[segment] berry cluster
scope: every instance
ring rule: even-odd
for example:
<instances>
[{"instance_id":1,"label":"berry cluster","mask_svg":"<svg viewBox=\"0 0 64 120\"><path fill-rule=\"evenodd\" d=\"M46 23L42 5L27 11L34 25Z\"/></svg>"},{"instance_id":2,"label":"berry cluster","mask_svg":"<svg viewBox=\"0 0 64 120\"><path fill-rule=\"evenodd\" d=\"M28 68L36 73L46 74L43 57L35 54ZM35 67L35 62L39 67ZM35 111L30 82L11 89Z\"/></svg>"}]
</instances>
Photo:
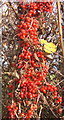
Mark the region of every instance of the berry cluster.
<instances>
[{"instance_id":1,"label":"berry cluster","mask_svg":"<svg viewBox=\"0 0 64 120\"><path fill-rule=\"evenodd\" d=\"M16 117L16 112L18 111L18 107L17 107L15 102L14 101L11 105L7 106L8 112L9 110L9 116L10 114L9 119L15 119Z\"/></svg>"},{"instance_id":2,"label":"berry cluster","mask_svg":"<svg viewBox=\"0 0 64 120\"><path fill-rule=\"evenodd\" d=\"M38 96L37 92L37 88L35 86L34 82L30 80L25 81L27 82L21 83L21 88L20 97L24 99L25 98L30 98L31 99Z\"/></svg>"},{"instance_id":3,"label":"berry cluster","mask_svg":"<svg viewBox=\"0 0 64 120\"><path fill-rule=\"evenodd\" d=\"M34 104L32 104L30 108L27 112L27 113L22 112L22 114L21 112L19 116L22 118L24 117L24 118L28 119L32 118L33 112L35 110L39 107L38 106Z\"/></svg>"},{"instance_id":4,"label":"berry cluster","mask_svg":"<svg viewBox=\"0 0 64 120\"><path fill-rule=\"evenodd\" d=\"M31 18L27 16L28 17L25 17L24 21L21 21L19 26L18 24L18 31L19 31L18 35L20 38L21 39L28 39L26 40L30 39L31 44L33 42L34 46L36 44L38 44L38 39L37 34L38 36L37 30L39 26L38 24L39 24L38 20L34 19L36 18ZM21 20L22 18L22 14L20 18Z\"/></svg>"},{"instance_id":5,"label":"berry cluster","mask_svg":"<svg viewBox=\"0 0 64 120\"><path fill-rule=\"evenodd\" d=\"M40 14L40 12L44 12L44 11L52 13L52 7L53 9L52 2L46 2L42 1L44 2L30 2L30 6L29 4L22 5L24 4L21 2L20 7L24 9L25 10L29 9L28 17L29 16L30 17L35 16Z\"/></svg>"},{"instance_id":6,"label":"berry cluster","mask_svg":"<svg viewBox=\"0 0 64 120\"><path fill-rule=\"evenodd\" d=\"M39 44L38 33L37 33L39 26L39 20L38 22L37 17L40 17L38 16L42 13L41 12L45 11L50 12L52 12L52 2L46 3L48 2L30 2L30 6L29 4L25 4L25 5L21 2L20 6L22 11L22 8L24 10L24 14L21 14L20 17L20 25L19 23L18 28L17 32L18 30L18 35L20 38L21 39L25 40L26 42L26 40L32 44L35 45ZM27 40L30 39L30 41Z\"/></svg>"},{"instance_id":7,"label":"berry cluster","mask_svg":"<svg viewBox=\"0 0 64 120\"><path fill-rule=\"evenodd\" d=\"M46 94L48 92L52 93L53 97L53 99L54 99L56 104L62 103L62 97L58 97L58 91L57 87L54 86L49 84L49 83L46 85L41 86L40 91Z\"/></svg>"}]
</instances>

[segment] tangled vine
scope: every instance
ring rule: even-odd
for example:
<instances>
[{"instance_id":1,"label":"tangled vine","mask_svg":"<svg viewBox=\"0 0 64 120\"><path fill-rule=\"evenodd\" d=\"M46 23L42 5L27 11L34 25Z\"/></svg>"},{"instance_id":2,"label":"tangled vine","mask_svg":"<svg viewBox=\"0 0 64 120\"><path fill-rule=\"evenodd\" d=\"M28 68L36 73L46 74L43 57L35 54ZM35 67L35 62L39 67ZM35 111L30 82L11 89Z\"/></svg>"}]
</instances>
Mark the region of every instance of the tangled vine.
<instances>
[{"instance_id":1,"label":"tangled vine","mask_svg":"<svg viewBox=\"0 0 64 120\"><path fill-rule=\"evenodd\" d=\"M13 98L12 102L7 108L9 112L9 117L10 119L23 118L28 119L32 118L35 113L39 108L39 96L44 96L46 97L49 93L49 97L52 93L52 100L54 100L54 103L57 104L61 104L62 102L62 98L60 95L59 97L58 88L53 85L49 84L46 80L46 77L48 72L49 66L48 68L47 61L45 55L42 50L41 47L39 39L40 23L39 19L40 17L43 22L45 20L41 17L41 13L45 11L48 12L52 13L53 5L52 7L52 2L30 2L30 5L29 3L23 4L23 2L22 1L19 5L20 10L20 14L18 28L16 31L17 34L20 40L19 39L21 51L18 60L18 64L17 68L19 71L20 77L19 79L15 78L14 79L16 86L12 85L14 84L9 84L8 87L10 90L9 94L8 95ZM61 107L60 109L59 107L58 112L61 113L62 111ZM12 91L14 92L11 92Z\"/></svg>"}]
</instances>

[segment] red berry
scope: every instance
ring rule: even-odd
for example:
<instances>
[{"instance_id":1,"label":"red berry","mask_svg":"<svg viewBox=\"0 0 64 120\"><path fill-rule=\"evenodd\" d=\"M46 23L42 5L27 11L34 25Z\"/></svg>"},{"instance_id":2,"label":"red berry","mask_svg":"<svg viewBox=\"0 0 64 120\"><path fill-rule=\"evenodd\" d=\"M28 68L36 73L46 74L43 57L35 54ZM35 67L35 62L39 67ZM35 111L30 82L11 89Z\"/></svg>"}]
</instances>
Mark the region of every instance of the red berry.
<instances>
[{"instance_id":1,"label":"red berry","mask_svg":"<svg viewBox=\"0 0 64 120\"><path fill-rule=\"evenodd\" d=\"M59 102L60 101L56 100L56 104L59 104Z\"/></svg>"},{"instance_id":2,"label":"red berry","mask_svg":"<svg viewBox=\"0 0 64 120\"><path fill-rule=\"evenodd\" d=\"M53 92L55 93L53 94L57 96L58 93L57 92Z\"/></svg>"},{"instance_id":3,"label":"red berry","mask_svg":"<svg viewBox=\"0 0 64 120\"><path fill-rule=\"evenodd\" d=\"M25 113L23 111L21 114L20 112L20 117L24 117L25 115Z\"/></svg>"},{"instance_id":4,"label":"red berry","mask_svg":"<svg viewBox=\"0 0 64 120\"><path fill-rule=\"evenodd\" d=\"M24 93L22 91L20 94L21 98L24 98Z\"/></svg>"},{"instance_id":5,"label":"red berry","mask_svg":"<svg viewBox=\"0 0 64 120\"><path fill-rule=\"evenodd\" d=\"M60 102L62 102L62 97L59 97L58 100Z\"/></svg>"},{"instance_id":6,"label":"red berry","mask_svg":"<svg viewBox=\"0 0 64 120\"><path fill-rule=\"evenodd\" d=\"M62 113L62 108L59 108L58 111L60 113Z\"/></svg>"},{"instance_id":7,"label":"red berry","mask_svg":"<svg viewBox=\"0 0 64 120\"><path fill-rule=\"evenodd\" d=\"M41 88L40 91L44 93L46 93L46 90L43 88Z\"/></svg>"}]
</instances>

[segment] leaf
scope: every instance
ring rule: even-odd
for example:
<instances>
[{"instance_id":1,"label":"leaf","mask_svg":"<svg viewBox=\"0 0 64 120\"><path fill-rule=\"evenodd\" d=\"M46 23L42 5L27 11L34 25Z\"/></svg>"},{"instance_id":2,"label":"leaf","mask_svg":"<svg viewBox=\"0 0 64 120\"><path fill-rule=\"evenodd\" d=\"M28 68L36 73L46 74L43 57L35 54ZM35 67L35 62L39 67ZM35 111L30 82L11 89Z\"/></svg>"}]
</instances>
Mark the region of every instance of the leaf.
<instances>
[{"instance_id":1,"label":"leaf","mask_svg":"<svg viewBox=\"0 0 64 120\"><path fill-rule=\"evenodd\" d=\"M47 42L46 44L47 46L52 48L56 48L56 45L55 44L51 42L49 43Z\"/></svg>"},{"instance_id":2,"label":"leaf","mask_svg":"<svg viewBox=\"0 0 64 120\"><path fill-rule=\"evenodd\" d=\"M48 42L46 40L42 39L40 39L40 43L42 44L46 44Z\"/></svg>"},{"instance_id":3,"label":"leaf","mask_svg":"<svg viewBox=\"0 0 64 120\"><path fill-rule=\"evenodd\" d=\"M53 75L50 75L50 79L53 80L55 77L54 73Z\"/></svg>"},{"instance_id":4,"label":"leaf","mask_svg":"<svg viewBox=\"0 0 64 120\"><path fill-rule=\"evenodd\" d=\"M40 39L40 43L43 44L44 44L44 51L47 53L51 53L49 54L56 52L56 50L57 46L53 43L51 42L49 43L45 40L44 39Z\"/></svg>"},{"instance_id":5,"label":"leaf","mask_svg":"<svg viewBox=\"0 0 64 120\"><path fill-rule=\"evenodd\" d=\"M44 51L47 53L52 53L56 52L56 45L52 43L46 43L44 46Z\"/></svg>"}]
</instances>

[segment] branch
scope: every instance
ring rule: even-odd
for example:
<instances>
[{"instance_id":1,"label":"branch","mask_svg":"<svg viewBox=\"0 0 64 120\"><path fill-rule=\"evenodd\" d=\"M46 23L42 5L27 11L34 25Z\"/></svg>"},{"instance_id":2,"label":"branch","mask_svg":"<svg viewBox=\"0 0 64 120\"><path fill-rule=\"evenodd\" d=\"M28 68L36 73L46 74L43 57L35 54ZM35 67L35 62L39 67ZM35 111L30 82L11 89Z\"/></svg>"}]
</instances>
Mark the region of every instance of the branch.
<instances>
[{"instance_id":1,"label":"branch","mask_svg":"<svg viewBox=\"0 0 64 120\"><path fill-rule=\"evenodd\" d=\"M63 43L62 30L61 21L61 17L60 4L60 0L58 0L57 4L58 8L58 20L59 28L60 40L60 44L62 49L62 53L64 57L64 52Z\"/></svg>"}]
</instances>

